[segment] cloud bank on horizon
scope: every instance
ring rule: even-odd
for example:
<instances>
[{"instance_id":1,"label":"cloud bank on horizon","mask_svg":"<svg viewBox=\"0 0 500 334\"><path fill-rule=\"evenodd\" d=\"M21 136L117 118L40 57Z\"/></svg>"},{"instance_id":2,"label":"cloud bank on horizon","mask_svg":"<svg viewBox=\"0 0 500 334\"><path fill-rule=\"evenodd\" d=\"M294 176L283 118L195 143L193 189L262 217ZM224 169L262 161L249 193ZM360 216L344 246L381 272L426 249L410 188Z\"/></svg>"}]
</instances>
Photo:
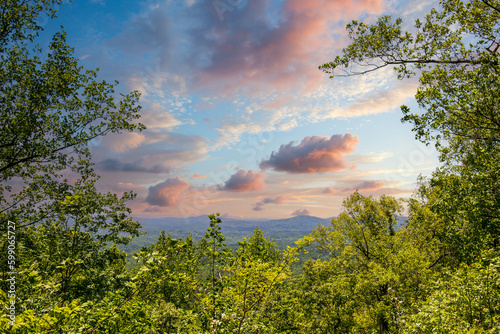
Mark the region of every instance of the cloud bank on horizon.
<instances>
[{"instance_id":1,"label":"cloud bank on horizon","mask_svg":"<svg viewBox=\"0 0 500 334\"><path fill-rule=\"evenodd\" d=\"M344 27L352 19L372 21L384 13L400 14L412 5L384 0L283 0L155 1L117 3L108 0L98 4L72 3L61 9L67 14L58 20L70 31L85 36L74 43L85 67L102 67L103 75L118 79L129 89L138 89L142 94L142 121L148 128L141 133L114 134L94 142L92 148L97 171L102 175L100 186L103 190L122 191L125 186L139 194L132 205L134 215L195 216L217 212L252 218L276 218L309 214L326 217L338 214L343 197L356 190L377 196L383 193L406 196L411 193L418 174L432 169L436 164L435 154L416 144L409 129L401 127L396 109L403 103L410 103L417 87L414 81L396 81L391 70L377 72L368 76L330 81L317 67L331 60L348 42Z\"/></svg>"}]
</instances>

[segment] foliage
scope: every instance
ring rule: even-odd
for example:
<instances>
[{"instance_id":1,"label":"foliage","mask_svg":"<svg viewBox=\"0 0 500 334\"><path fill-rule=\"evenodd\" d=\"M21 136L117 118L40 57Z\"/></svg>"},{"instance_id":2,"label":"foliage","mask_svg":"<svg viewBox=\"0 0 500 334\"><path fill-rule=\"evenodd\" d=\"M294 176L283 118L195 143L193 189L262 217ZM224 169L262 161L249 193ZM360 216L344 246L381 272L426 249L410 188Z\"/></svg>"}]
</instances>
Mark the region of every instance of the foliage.
<instances>
[{"instance_id":1,"label":"foliage","mask_svg":"<svg viewBox=\"0 0 500 334\"><path fill-rule=\"evenodd\" d=\"M328 73L333 77L365 74L389 66L394 66L400 79L419 74L421 84L416 95L417 102L426 112L422 115L413 113L405 106L401 107L404 114L403 121L413 122L417 138L427 143L434 140L443 153L442 160L453 159L463 160L460 156L481 146L485 149L499 148L500 118L496 101L499 79L498 44L500 9L498 1L478 0L465 3L457 0L441 0L442 11L433 8L423 21L417 19L412 31L403 31L401 18L392 22L390 16L383 16L373 26L355 21L347 26L352 43L332 62L321 65L320 69Z\"/></svg>"},{"instance_id":2,"label":"foliage","mask_svg":"<svg viewBox=\"0 0 500 334\"><path fill-rule=\"evenodd\" d=\"M484 291L497 291L486 283L486 277L493 278L490 265L496 266L494 259L484 260L484 254L498 251L499 242L500 194L498 181L500 144L500 115L498 107L499 65L500 2L488 0L475 0L468 2L457 0L442 0L438 9L433 8L423 20L416 20L413 29L405 31L402 19L393 20L387 15L370 25L355 21L346 27L352 42L334 61L319 66L332 77L362 75L390 66L394 67L400 80L417 75L421 83L415 97L423 112L413 112L406 106L402 106L403 121L412 123L416 138L427 144L434 143L444 164L434 172L430 179L419 179L419 188L410 201L408 224L401 233L403 243L398 246L413 250L422 260L417 277L422 298L413 298L411 305L403 301L406 307L402 320L409 320L406 325L397 327L405 332L430 332L434 333L495 331L499 319L493 316L486 321L482 312L493 314L497 311L485 305ZM394 243L386 240L384 250ZM366 248L360 248L361 253L368 254Z\"/></svg>"},{"instance_id":3,"label":"foliage","mask_svg":"<svg viewBox=\"0 0 500 334\"><path fill-rule=\"evenodd\" d=\"M395 332L400 329L402 315L407 307L420 298L419 293L419 281L425 278L428 261L409 241L406 228L401 228L396 232L397 215L403 210L401 204L393 198L383 195L378 201L355 192L344 201L343 210L337 218L332 220L331 226L320 226L311 234L298 242L305 245L316 243L318 248L328 250L331 258L326 261L310 261L305 264L303 278L307 293L304 308L311 315L320 315L310 325L309 332L322 332L333 329L342 333L356 327L359 331ZM318 312L325 305L332 306L325 312Z\"/></svg>"},{"instance_id":4,"label":"foliage","mask_svg":"<svg viewBox=\"0 0 500 334\"><path fill-rule=\"evenodd\" d=\"M66 33L62 31L55 34L46 54L39 46L32 45L41 29L37 24L37 17L45 14L56 15L51 6L62 1L41 0L32 2L10 0L1 3L0 62L0 105L3 111L0 125L2 132L0 139L0 212L2 216L0 230L5 231L4 223L9 218L20 226L41 223L53 219L62 212L60 203L67 196L83 196L79 192L90 191L94 193L93 184L98 177L93 171L88 144L92 139L114 132L141 130L145 127L135 121L139 118L138 93L120 94L118 102L114 89L115 84L97 80L97 70L84 70L73 56L73 50L66 42ZM121 217L115 217L115 229L122 229ZM68 174L78 181L70 182L67 178ZM129 224L132 235L137 227ZM131 196L125 195L123 201Z\"/></svg>"},{"instance_id":5,"label":"foliage","mask_svg":"<svg viewBox=\"0 0 500 334\"><path fill-rule=\"evenodd\" d=\"M56 12L53 6L60 4L61 0L16 1L8 0L0 3L0 105L2 110L0 144L0 249L6 255L12 230L7 227L10 220L15 224L15 271L4 260L0 265L0 285L3 291L8 291L10 273L16 271L16 297L2 296L4 303L15 301L18 331L23 332L69 331L66 322L75 323L87 305L123 288L129 279L125 271L125 256L113 244L128 243L131 238L140 234L140 224L132 220L126 202L136 195L126 192L120 197L112 193L103 194L96 190L95 182L98 178L93 169L88 145L91 140L110 133L145 129L143 125L136 122L139 117L138 92L115 95L115 84L97 80L97 70L84 70L73 55L73 50L66 42L66 33L62 31L54 35L47 51L35 44L41 27L37 22L44 15L55 16ZM2 322L7 319L2 313Z\"/></svg>"},{"instance_id":6,"label":"foliage","mask_svg":"<svg viewBox=\"0 0 500 334\"><path fill-rule=\"evenodd\" d=\"M418 309L415 313L407 315L404 328L409 332L432 333L497 333L500 329L500 270L498 254L486 254L482 262L476 262L471 266L463 264L456 272L448 271L440 278L435 281L429 288L430 296Z\"/></svg>"},{"instance_id":7,"label":"foliage","mask_svg":"<svg viewBox=\"0 0 500 334\"><path fill-rule=\"evenodd\" d=\"M162 231L155 243L136 253L137 267L126 270L126 254L117 248L141 233L126 204L135 195L97 192L88 141L111 132L140 130L136 92L123 96L115 103L114 85L96 81L97 71L84 71L78 65L62 31L54 36L46 60L42 61L42 50L32 46L41 28L36 24L38 15L56 15L50 6L61 3L57 0L19 1L9 0L1 4L0 31L0 104L5 111L0 123L4 130L0 136L0 234L0 250L6 255L10 244L6 221L16 222L16 297L9 296L11 270L5 262L0 263L0 308L7 309L15 300L16 320L12 327L6 313L0 314L0 331L12 333L444 333L496 333L500 331L499 178L498 43L500 3L490 0L444 0L410 31L404 31L402 20L384 16L371 26L355 21L347 26L352 42L334 61L320 67L334 76L363 74L388 66L395 66L400 79L418 74L421 84L416 96L423 113L412 113L403 105L403 120L413 123L416 137L426 143L435 142L443 163L428 180L421 178L415 195L406 202L409 217L401 224L404 202L385 195L375 198L355 192L344 200L342 212L328 225L319 224L313 232L296 242L297 247L280 247L257 226L252 236L234 243L234 250L228 247L219 214L209 215L209 229L201 239L177 238ZM70 172L74 181L64 178ZM296 274L291 268L301 266Z\"/></svg>"},{"instance_id":8,"label":"foliage","mask_svg":"<svg viewBox=\"0 0 500 334\"><path fill-rule=\"evenodd\" d=\"M319 67L333 76L364 74L388 66L395 66L399 79L419 75L420 85L415 97L424 113L412 113L408 107L402 105L403 121L412 123L416 138L427 144L434 142L441 155L443 166L435 172L430 180L422 182L421 193L430 208L439 215L442 224L447 225L446 242L453 248L446 251L461 257L471 254L476 257L481 249L500 246L498 226L500 205L498 174L500 170L498 157L500 153L500 113L498 108L499 70L498 38L500 13L497 1L441 1L441 10L434 9L421 21L416 19L413 31L404 31L401 18L392 22L389 16L382 17L372 26L357 21L348 25L349 35L353 42L332 62ZM474 248L460 249L459 244Z\"/></svg>"},{"instance_id":9,"label":"foliage","mask_svg":"<svg viewBox=\"0 0 500 334\"><path fill-rule=\"evenodd\" d=\"M221 320L213 321L211 328L215 329L222 325L220 332L237 333L247 333L251 332L274 333L274 324L269 318L269 314L276 310L271 305L273 293L279 289L285 280L290 277L290 265L298 259L294 256L299 252L294 248L289 248L282 252L278 250L275 243L264 237L261 231L257 228L252 236L248 241L245 239L239 243L239 247L236 253L236 259L231 265L226 267L227 277L222 279L224 287L220 296L223 305L220 316Z\"/></svg>"}]
</instances>

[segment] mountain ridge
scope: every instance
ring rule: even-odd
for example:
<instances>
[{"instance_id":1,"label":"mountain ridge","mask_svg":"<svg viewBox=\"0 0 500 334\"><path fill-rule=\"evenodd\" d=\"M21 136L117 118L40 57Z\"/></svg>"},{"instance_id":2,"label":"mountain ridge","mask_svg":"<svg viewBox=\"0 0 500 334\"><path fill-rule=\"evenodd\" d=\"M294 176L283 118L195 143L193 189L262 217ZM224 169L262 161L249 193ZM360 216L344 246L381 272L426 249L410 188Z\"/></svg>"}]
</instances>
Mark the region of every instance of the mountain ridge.
<instances>
[{"instance_id":1,"label":"mountain ridge","mask_svg":"<svg viewBox=\"0 0 500 334\"><path fill-rule=\"evenodd\" d=\"M318 223L327 224L331 222L332 218L323 218L306 215L302 215L288 218L276 219L261 219L257 220L234 218L222 218L221 227L223 231L253 231L257 226L263 231L276 231L282 229L285 231L302 231L308 233L317 227ZM173 217L151 218L136 218L143 226L144 230L148 231L165 230L165 232L173 231L190 230L194 232L204 232L209 225L210 219L206 216L196 216L185 218Z\"/></svg>"}]
</instances>

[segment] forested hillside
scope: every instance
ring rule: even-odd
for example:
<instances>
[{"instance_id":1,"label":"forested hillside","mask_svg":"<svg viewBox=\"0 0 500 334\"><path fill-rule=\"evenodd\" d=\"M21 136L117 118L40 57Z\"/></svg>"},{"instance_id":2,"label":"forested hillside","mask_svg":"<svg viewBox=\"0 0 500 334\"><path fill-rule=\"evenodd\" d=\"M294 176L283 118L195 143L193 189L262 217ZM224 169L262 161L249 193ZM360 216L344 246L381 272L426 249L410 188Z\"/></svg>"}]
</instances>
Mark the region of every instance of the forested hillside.
<instances>
[{"instance_id":1,"label":"forested hillside","mask_svg":"<svg viewBox=\"0 0 500 334\"><path fill-rule=\"evenodd\" d=\"M134 255L139 264L131 270L126 268L127 253L119 250L143 233L126 203L136 195L128 191L121 196L98 191L88 142L111 133L148 130L140 123L139 93L116 94L117 84L98 80L97 71L82 69L62 31L54 35L48 51L36 46L39 15L55 15L55 6L63 0L7 1L0 3L0 132L0 288L0 333L394 333L500 333L500 0L444 0L406 32L407 22L384 15L372 24L354 21L346 27L351 42L335 59L318 67L332 77L364 75L391 66L400 80L420 80L415 98L422 110L414 110L402 105L402 121L412 125L416 139L437 148L442 164L430 177L418 179L418 188L410 199L405 201L388 196L372 197L355 192L345 198L340 215L321 225L282 248L266 236L266 223L229 248L220 214L209 215L198 237L175 238L162 232L155 242ZM302 263L300 273L290 269L312 248L322 256ZM408 217L401 225L400 216Z\"/></svg>"},{"instance_id":2,"label":"forested hillside","mask_svg":"<svg viewBox=\"0 0 500 334\"><path fill-rule=\"evenodd\" d=\"M256 228L262 231L265 236L271 238L277 245L281 249L285 249L287 245L293 245L295 241L310 233L317 227L318 223L325 225L329 224L332 218L322 218L310 216L299 216L286 219L268 220L222 219L221 230L226 240L226 244L231 248L235 250L238 246L238 241L251 237ZM120 246L120 249L124 250L130 255L138 251L144 246L148 246L155 242L159 235L163 231L175 238L184 238L188 236L192 236L193 240L197 242L205 235L209 220L206 215L197 217L181 218L170 217L158 218L143 218L139 219L143 229L148 232L146 235L142 235L133 239L129 244ZM400 221L405 220L401 216Z\"/></svg>"}]
</instances>

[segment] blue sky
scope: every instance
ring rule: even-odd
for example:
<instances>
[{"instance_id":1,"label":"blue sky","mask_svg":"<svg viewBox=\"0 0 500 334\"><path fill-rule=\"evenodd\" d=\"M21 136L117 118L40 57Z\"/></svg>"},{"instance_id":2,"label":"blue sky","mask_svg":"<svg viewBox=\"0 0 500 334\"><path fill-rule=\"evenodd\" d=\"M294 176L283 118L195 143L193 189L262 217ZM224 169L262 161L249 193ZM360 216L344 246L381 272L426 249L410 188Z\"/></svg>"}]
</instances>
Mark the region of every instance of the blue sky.
<instances>
[{"instance_id":1,"label":"blue sky","mask_svg":"<svg viewBox=\"0 0 500 334\"><path fill-rule=\"evenodd\" d=\"M41 22L45 29L42 38L48 38L63 25L68 34L68 43L75 47L75 55L85 68L100 68L100 79L120 81L119 92L139 90L141 94L142 122L149 128L141 133L110 135L92 143L93 160L101 177L100 190L118 192L132 190L139 195L131 204L135 217L195 216L218 212L230 217L255 218L284 218L300 214L328 217L337 215L341 208L342 199L357 189L364 195L410 197L419 174L429 175L437 165L436 152L414 140L410 124L401 124L399 105L406 104L417 111L413 96L419 83L414 79L399 82L391 69L360 77L332 79L318 70L318 66L333 59L348 42L345 26L350 20L359 19L372 22L382 14L404 17L409 25L414 17L421 16L437 3L420 1L418 6L405 2L377 0L342 1L258 0L115 1L97 0L66 2L59 7L59 18Z\"/></svg>"}]
</instances>

